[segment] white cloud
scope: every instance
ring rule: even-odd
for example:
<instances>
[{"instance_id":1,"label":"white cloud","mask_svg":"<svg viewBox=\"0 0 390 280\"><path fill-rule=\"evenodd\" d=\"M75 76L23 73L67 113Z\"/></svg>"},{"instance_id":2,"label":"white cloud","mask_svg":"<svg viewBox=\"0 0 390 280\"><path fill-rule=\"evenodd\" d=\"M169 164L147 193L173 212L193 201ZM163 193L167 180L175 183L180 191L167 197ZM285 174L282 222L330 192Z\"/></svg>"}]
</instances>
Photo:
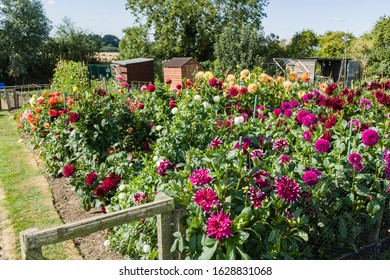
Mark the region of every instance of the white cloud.
<instances>
[{"instance_id":1,"label":"white cloud","mask_svg":"<svg viewBox=\"0 0 390 280\"><path fill-rule=\"evenodd\" d=\"M55 0L48 0L47 3L53 5L55 4Z\"/></svg>"},{"instance_id":2,"label":"white cloud","mask_svg":"<svg viewBox=\"0 0 390 280\"><path fill-rule=\"evenodd\" d=\"M344 21L343 20L343 18L339 17L333 17L333 21L338 22Z\"/></svg>"}]
</instances>

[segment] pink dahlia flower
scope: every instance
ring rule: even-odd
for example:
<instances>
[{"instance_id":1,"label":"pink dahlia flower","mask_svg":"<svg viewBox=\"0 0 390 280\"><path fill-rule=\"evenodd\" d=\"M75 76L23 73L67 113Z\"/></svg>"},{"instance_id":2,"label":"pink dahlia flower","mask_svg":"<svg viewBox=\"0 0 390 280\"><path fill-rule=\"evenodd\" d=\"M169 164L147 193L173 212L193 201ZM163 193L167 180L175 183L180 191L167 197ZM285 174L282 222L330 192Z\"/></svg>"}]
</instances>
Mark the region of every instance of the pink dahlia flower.
<instances>
[{"instance_id":1,"label":"pink dahlia flower","mask_svg":"<svg viewBox=\"0 0 390 280\"><path fill-rule=\"evenodd\" d=\"M211 214L210 218L207 220L206 229L206 236L209 237L213 237L219 242L220 242L222 238L232 236L231 225L234 221L230 221L230 215L229 213L225 214L222 210L216 213L218 214Z\"/></svg>"},{"instance_id":2,"label":"pink dahlia flower","mask_svg":"<svg viewBox=\"0 0 390 280\"><path fill-rule=\"evenodd\" d=\"M65 166L64 165L63 172L63 176L67 178L70 177L72 177L76 171L76 169L74 165L73 164L69 164Z\"/></svg>"},{"instance_id":3,"label":"pink dahlia flower","mask_svg":"<svg viewBox=\"0 0 390 280\"><path fill-rule=\"evenodd\" d=\"M323 153L328 152L330 148L330 142L327 140L323 138L321 138L317 140L315 144L315 148L318 152Z\"/></svg>"},{"instance_id":4,"label":"pink dahlia flower","mask_svg":"<svg viewBox=\"0 0 390 280\"><path fill-rule=\"evenodd\" d=\"M218 202L218 198L216 192L212 190L212 189L208 187L209 188L200 189L195 193L194 202L198 205L202 207L203 212L209 212L213 206L216 206Z\"/></svg>"},{"instance_id":5,"label":"pink dahlia flower","mask_svg":"<svg viewBox=\"0 0 390 280\"><path fill-rule=\"evenodd\" d=\"M189 179L191 182L193 186L200 186L208 184L212 181L212 177L211 177L208 175L209 171L205 169L197 169L190 175Z\"/></svg>"},{"instance_id":6,"label":"pink dahlia flower","mask_svg":"<svg viewBox=\"0 0 390 280\"><path fill-rule=\"evenodd\" d=\"M292 179L285 176L280 177L282 178L275 178L275 186L278 196L282 199L289 202L293 202L299 198L300 196L300 188L298 184L293 180Z\"/></svg>"},{"instance_id":7,"label":"pink dahlia flower","mask_svg":"<svg viewBox=\"0 0 390 280\"><path fill-rule=\"evenodd\" d=\"M318 177L316 173L317 172L311 171L307 171L303 176L303 180L306 185L311 187L312 186L316 185L318 182Z\"/></svg>"},{"instance_id":8,"label":"pink dahlia flower","mask_svg":"<svg viewBox=\"0 0 390 280\"><path fill-rule=\"evenodd\" d=\"M367 146L373 146L377 143L379 139L379 135L377 131L372 129L368 129L364 131L362 135L362 142Z\"/></svg>"}]
</instances>

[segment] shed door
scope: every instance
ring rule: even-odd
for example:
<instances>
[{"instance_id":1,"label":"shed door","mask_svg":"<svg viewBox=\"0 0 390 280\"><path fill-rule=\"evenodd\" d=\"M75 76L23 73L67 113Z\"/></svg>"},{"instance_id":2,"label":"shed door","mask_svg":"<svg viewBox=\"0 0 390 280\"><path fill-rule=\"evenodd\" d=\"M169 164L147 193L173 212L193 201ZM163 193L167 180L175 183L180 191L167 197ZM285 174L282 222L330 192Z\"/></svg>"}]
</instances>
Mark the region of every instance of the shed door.
<instances>
[{"instance_id":1,"label":"shed door","mask_svg":"<svg viewBox=\"0 0 390 280\"><path fill-rule=\"evenodd\" d=\"M190 65L185 65L185 69L186 69L185 73L185 77L188 78L193 78L195 73L197 72L197 66L199 65L195 64L188 64Z\"/></svg>"}]
</instances>

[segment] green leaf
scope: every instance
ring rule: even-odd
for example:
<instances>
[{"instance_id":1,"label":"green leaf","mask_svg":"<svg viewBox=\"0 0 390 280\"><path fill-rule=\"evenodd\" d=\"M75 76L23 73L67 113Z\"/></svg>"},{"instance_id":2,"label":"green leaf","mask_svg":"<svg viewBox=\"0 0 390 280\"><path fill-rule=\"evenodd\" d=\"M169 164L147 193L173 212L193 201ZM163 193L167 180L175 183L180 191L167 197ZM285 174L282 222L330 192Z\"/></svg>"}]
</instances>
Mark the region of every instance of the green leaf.
<instances>
[{"instance_id":1,"label":"green leaf","mask_svg":"<svg viewBox=\"0 0 390 280\"><path fill-rule=\"evenodd\" d=\"M216 241L216 240L212 238L204 237L202 240L202 245L205 246L209 246L213 245Z\"/></svg>"},{"instance_id":2,"label":"green leaf","mask_svg":"<svg viewBox=\"0 0 390 280\"><path fill-rule=\"evenodd\" d=\"M191 235L189 242L189 245L190 251L194 251L193 252L197 250L197 240L196 235L192 234L194 235Z\"/></svg>"},{"instance_id":3,"label":"green leaf","mask_svg":"<svg viewBox=\"0 0 390 280\"><path fill-rule=\"evenodd\" d=\"M226 251L227 249L226 255L226 259L231 260L235 260L236 258L235 254L234 245L229 242L226 242Z\"/></svg>"},{"instance_id":4,"label":"green leaf","mask_svg":"<svg viewBox=\"0 0 390 280\"><path fill-rule=\"evenodd\" d=\"M298 236L303 239L303 240L307 242L309 238L307 233L304 231L300 230L295 234Z\"/></svg>"},{"instance_id":5,"label":"green leaf","mask_svg":"<svg viewBox=\"0 0 390 280\"><path fill-rule=\"evenodd\" d=\"M242 260L251 260L251 257L247 254L242 251L240 247L236 247L236 248L240 255Z\"/></svg>"},{"instance_id":6,"label":"green leaf","mask_svg":"<svg viewBox=\"0 0 390 280\"><path fill-rule=\"evenodd\" d=\"M237 226L238 229L245 227L251 219L252 215L252 208L250 207L245 207L241 212L235 219Z\"/></svg>"},{"instance_id":7,"label":"green leaf","mask_svg":"<svg viewBox=\"0 0 390 280\"><path fill-rule=\"evenodd\" d=\"M182 234L179 232L174 232L173 235L175 238L179 238L182 237Z\"/></svg>"},{"instance_id":8,"label":"green leaf","mask_svg":"<svg viewBox=\"0 0 390 280\"><path fill-rule=\"evenodd\" d=\"M346 223L343 217L340 216L339 219L339 230L340 236L343 240L344 239L347 237L347 232L348 232Z\"/></svg>"},{"instance_id":9,"label":"green leaf","mask_svg":"<svg viewBox=\"0 0 390 280\"><path fill-rule=\"evenodd\" d=\"M366 209L368 214L372 215L370 216L375 216L381 209L381 205L379 204L378 200L374 199L375 200L371 200L367 205Z\"/></svg>"},{"instance_id":10,"label":"green leaf","mask_svg":"<svg viewBox=\"0 0 390 280\"><path fill-rule=\"evenodd\" d=\"M212 247L208 246L203 246L203 250L202 253L199 258L201 260L210 260L214 254L217 248L218 244L217 240L214 239L214 243Z\"/></svg>"},{"instance_id":11,"label":"green leaf","mask_svg":"<svg viewBox=\"0 0 390 280\"><path fill-rule=\"evenodd\" d=\"M357 190L356 191L357 194L363 196L369 196L370 190L366 187L360 184L356 186Z\"/></svg>"}]
</instances>

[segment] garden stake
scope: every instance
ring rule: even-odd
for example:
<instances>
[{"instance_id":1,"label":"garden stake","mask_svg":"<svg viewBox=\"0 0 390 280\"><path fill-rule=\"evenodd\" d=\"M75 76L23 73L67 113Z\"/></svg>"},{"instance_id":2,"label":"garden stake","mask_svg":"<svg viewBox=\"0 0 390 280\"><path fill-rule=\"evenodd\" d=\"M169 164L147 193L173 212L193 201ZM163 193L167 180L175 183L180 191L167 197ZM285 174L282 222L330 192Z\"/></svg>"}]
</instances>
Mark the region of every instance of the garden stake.
<instances>
[{"instance_id":1,"label":"garden stake","mask_svg":"<svg viewBox=\"0 0 390 280\"><path fill-rule=\"evenodd\" d=\"M351 139L352 133L353 119L351 119L350 124L349 138L348 143L348 156L350 153Z\"/></svg>"},{"instance_id":2,"label":"garden stake","mask_svg":"<svg viewBox=\"0 0 390 280\"><path fill-rule=\"evenodd\" d=\"M64 110L68 109L67 108L66 99L66 92L64 92Z\"/></svg>"},{"instance_id":3,"label":"garden stake","mask_svg":"<svg viewBox=\"0 0 390 280\"><path fill-rule=\"evenodd\" d=\"M254 108L253 119L257 118L256 117L256 111L257 103L258 95L256 95L255 98L254 104Z\"/></svg>"}]
</instances>

